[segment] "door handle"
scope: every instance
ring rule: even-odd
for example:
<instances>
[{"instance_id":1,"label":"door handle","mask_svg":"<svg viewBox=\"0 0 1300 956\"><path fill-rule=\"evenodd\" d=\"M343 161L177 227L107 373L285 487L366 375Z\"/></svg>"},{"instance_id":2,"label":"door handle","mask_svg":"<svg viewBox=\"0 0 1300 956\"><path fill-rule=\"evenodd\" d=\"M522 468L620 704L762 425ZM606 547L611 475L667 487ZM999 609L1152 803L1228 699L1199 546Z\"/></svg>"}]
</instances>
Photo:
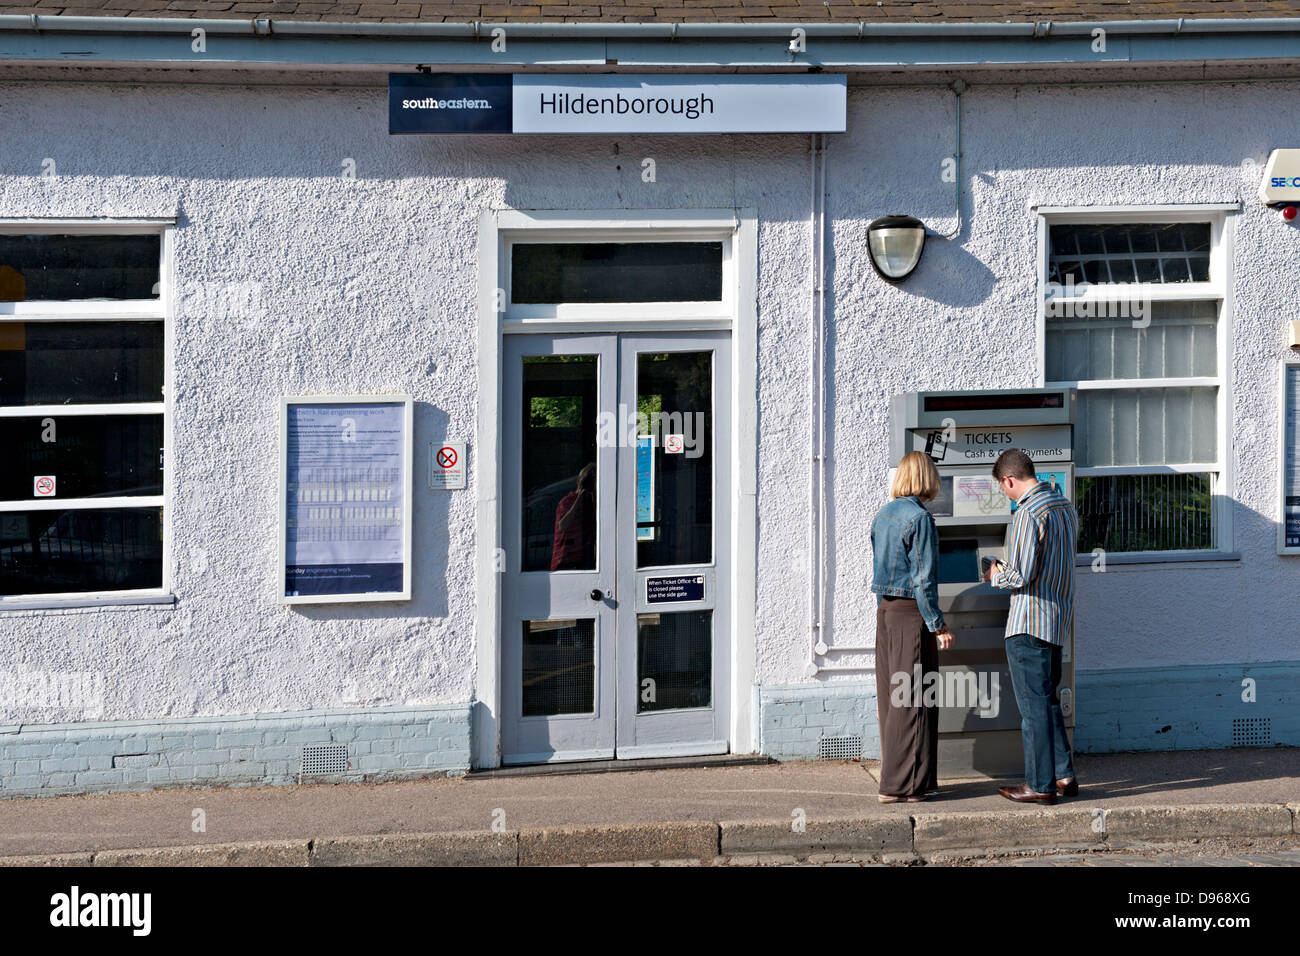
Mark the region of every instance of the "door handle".
<instances>
[{"instance_id":1,"label":"door handle","mask_svg":"<svg viewBox=\"0 0 1300 956\"><path fill-rule=\"evenodd\" d=\"M610 595L598 588L595 588L590 593L590 597L592 601L601 601L606 599Z\"/></svg>"}]
</instances>

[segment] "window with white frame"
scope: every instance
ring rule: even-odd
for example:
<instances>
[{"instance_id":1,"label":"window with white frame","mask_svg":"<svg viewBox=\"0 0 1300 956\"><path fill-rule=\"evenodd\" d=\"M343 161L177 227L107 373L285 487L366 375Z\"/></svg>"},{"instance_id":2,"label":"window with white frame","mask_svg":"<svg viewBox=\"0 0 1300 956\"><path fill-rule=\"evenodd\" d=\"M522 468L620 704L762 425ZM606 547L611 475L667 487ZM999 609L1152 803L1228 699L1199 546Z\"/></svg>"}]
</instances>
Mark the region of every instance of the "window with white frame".
<instances>
[{"instance_id":1,"label":"window with white frame","mask_svg":"<svg viewBox=\"0 0 1300 956\"><path fill-rule=\"evenodd\" d=\"M1226 406L1225 293L1227 278L1221 214L1178 215L1136 212L1129 214L1053 215L1045 216L1044 379L1047 386L1072 386L1079 390L1075 434L1077 508L1080 516L1079 553L1202 552L1220 550L1224 522L1217 504L1226 495L1222 435Z\"/></svg>"},{"instance_id":2,"label":"window with white frame","mask_svg":"<svg viewBox=\"0 0 1300 956\"><path fill-rule=\"evenodd\" d=\"M511 234L504 243L506 309L503 317L508 325L591 319L606 322L614 315L620 320L690 319L729 326L733 309L734 262L731 236L719 236L717 226L672 229L669 236L637 230L618 229L596 241L591 235L562 230L554 235Z\"/></svg>"},{"instance_id":3,"label":"window with white frame","mask_svg":"<svg viewBox=\"0 0 1300 956\"><path fill-rule=\"evenodd\" d=\"M165 378L164 312L160 290L164 238L159 225L121 226L109 234L101 224L80 233L71 227L0 223L0 447L5 448L5 468L0 477L0 606L20 598L159 592L164 588L163 521L164 382Z\"/></svg>"}]
</instances>

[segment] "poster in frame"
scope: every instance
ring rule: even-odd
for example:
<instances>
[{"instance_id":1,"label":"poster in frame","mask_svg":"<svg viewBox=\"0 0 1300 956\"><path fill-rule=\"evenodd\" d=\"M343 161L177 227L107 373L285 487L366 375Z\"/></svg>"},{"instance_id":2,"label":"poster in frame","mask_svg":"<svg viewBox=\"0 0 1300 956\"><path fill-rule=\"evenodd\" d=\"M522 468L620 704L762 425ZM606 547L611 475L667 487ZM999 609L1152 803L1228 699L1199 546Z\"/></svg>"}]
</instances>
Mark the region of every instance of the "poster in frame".
<instances>
[{"instance_id":1,"label":"poster in frame","mask_svg":"<svg viewBox=\"0 0 1300 956\"><path fill-rule=\"evenodd\" d=\"M282 396L280 401L279 552L277 589L281 604L400 601L411 599L413 404L410 394Z\"/></svg>"}]
</instances>

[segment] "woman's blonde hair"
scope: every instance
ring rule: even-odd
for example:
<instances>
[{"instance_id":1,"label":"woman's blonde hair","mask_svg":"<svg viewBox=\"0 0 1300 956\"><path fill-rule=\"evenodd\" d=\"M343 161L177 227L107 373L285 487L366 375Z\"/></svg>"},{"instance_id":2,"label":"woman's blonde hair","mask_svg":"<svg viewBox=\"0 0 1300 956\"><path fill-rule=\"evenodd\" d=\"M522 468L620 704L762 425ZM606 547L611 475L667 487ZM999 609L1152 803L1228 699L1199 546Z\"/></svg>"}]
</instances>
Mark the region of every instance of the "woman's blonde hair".
<instances>
[{"instance_id":1,"label":"woman's blonde hair","mask_svg":"<svg viewBox=\"0 0 1300 956\"><path fill-rule=\"evenodd\" d=\"M890 491L891 498L897 498L913 494L924 501L933 500L939 493L941 486L940 476L930 457L921 451L913 451L904 455L900 461Z\"/></svg>"}]
</instances>

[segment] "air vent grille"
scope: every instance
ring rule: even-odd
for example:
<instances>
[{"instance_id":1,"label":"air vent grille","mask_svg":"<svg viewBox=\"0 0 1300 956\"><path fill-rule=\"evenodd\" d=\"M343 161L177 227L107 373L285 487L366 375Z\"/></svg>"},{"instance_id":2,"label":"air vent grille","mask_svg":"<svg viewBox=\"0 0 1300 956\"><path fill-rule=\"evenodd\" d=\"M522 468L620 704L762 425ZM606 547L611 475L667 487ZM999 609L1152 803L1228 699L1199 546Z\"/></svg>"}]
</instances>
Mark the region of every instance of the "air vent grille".
<instances>
[{"instance_id":1,"label":"air vent grille","mask_svg":"<svg viewBox=\"0 0 1300 956\"><path fill-rule=\"evenodd\" d=\"M1232 747L1252 747L1271 746L1272 742L1271 734L1270 717L1253 717L1251 718L1234 718L1232 729Z\"/></svg>"},{"instance_id":2,"label":"air vent grille","mask_svg":"<svg viewBox=\"0 0 1300 956\"><path fill-rule=\"evenodd\" d=\"M861 759L862 753L862 737L857 735L834 737L824 737L819 740L818 753L818 760L832 760L836 761Z\"/></svg>"},{"instance_id":3,"label":"air vent grille","mask_svg":"<svg viewBox=\"0 0 1300 956\"><path fill-rule=\"evenodd\" d=\"M301 775L337 774L344 773L348 770L348 755L346 745L338 744L304 746L302 753Z\"/></svg>"}]
</instances>

